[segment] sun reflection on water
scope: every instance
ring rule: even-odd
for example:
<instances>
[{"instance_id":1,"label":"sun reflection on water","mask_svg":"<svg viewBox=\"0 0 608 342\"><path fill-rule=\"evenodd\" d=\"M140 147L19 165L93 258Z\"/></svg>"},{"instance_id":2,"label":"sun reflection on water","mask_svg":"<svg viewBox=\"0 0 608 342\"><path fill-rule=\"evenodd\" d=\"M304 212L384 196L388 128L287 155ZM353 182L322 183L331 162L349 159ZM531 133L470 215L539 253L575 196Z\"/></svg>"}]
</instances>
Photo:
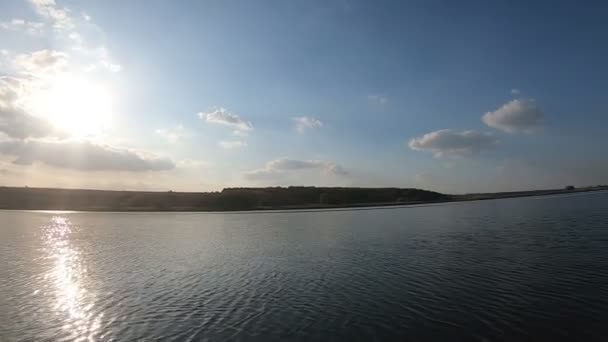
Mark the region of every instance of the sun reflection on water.
<instances>
[{"instance_id":1,"label":"sun reflection on water","mask_svg":"<svg viewBox=\"0 0 608 342\"><path fill-rule=\"evenodd\" d=\"M58 315L62 316L64 323L63 328L78 341L93 341L100 327L100 321L103 314L96 314L93 309L92 294L87 292L84 286L84 281L87 273L86 266L81 256L81 252L76 248L71 238L73 226L67 218L62 216L54 216L44 232L45 249L48 257L52 263L52 267L46 276L53 285L55 295L54 308Z\"/></svg>"}]
</instances>

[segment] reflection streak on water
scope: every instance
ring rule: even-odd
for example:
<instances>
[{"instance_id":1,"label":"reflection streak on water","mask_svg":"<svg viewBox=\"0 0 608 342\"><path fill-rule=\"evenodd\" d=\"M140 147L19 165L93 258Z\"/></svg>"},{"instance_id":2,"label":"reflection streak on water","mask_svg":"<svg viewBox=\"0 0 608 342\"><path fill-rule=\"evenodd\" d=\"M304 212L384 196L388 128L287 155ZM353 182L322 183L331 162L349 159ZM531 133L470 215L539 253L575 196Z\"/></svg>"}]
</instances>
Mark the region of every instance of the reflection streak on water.
<instances>
[{"instance_id":1,"label":"reflection streak on water","mask_svg":"<svg viewBox=\"0 0 608 342\"><path fill-rule=\"evenodd\" d=\"M72 225L66 217L55 216L45 228L43 236L47 256L52 262L52 267L45 277L53 284L55 297L54 308L64 321L63 328L70 332L79 341L90 341L94 340L95 333L99 330L102 314L95 316L92 310L94 304L87 301L87 292L83 286L83 282L86 275L86 268L79 251L70 239L72 232Z\"/></svg>"}]
</instances>

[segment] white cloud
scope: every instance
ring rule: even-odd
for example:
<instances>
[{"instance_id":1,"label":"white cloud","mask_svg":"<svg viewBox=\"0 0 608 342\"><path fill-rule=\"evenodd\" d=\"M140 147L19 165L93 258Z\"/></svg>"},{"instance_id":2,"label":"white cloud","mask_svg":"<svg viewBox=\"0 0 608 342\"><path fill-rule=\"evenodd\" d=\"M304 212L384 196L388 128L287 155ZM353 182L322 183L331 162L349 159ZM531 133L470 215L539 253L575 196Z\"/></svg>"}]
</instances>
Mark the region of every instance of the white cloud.
<instances>
[{"instance_id":1,"label":"white cloud","mask_svg":"<svg viewBox=\"0 0 608 342\"><path fill-rule=\"evenodd\" d=\"M70 29L74 27L73 21L69 14L69 10L65 8L59 8L54 0L29 0L38 14L43 17L53 22L53 26L58 29Z\"/></svg>"},{"instance_id":2,"label":"white cloud","mask_svg":"<svg viewBox=\"0 0 608 342\"><path fill-rule=\"evenodd\" d=\"M186 131L183 125L180 124L174 128L164 129L157 129L155 132L159 135L166 139L169 143L176 143L186 137Z\"/></svg>"},{"instance_id":3,"label":"white cloud","mask_svg":"<svg viewBox=\"0 0 608 342\"><path fill-rule=\"evenodd\" d=\"M299 117L294 117L293 120L296 126L296 130L300 133L304 133L307 129L311 129L323 127L323 123L320 120L313 117L303 116Z\"/></svg>"},{"instance_id":4,"label":"white cloud","mask_svg":"<svg viewBox=\"0 0 608 342\"><path fill-rule=\"evenodd\" d=\"M250 171L245 173L245 178L252 180L266 180L284 176L287 174L303 170L319 170L326 174L343 176L349 173L340 165L330 161L316 160L299 160L284 158L274 160L270 161L263 168Z\"/></svg>"},{"instance_id":5,"label":"white cloud","mask_svg":"<svg viewBox=\"0 0 608 342\"><path fill-rule=\"evenodd\" d=\"M511 94L514 96L518 96L520 94L520 90L516 88L512 89L511 90Z\"/></svg>"},{"instance_id":6,"label":"white cloud","mask_svg":"<svg viewBox=\"0 0 608 342\"><path fill-rule=\"evenodd\" d=\"M59 51L44 49L46 50L40 50L30 53L25 53L17 55L13 60L13 64L17 70L26 72L38 75L48 73L56 72L66 66L67 62L67 55L64 53Z\"/></svg>"},{"instance_id":7,"label":"white cloud","mask_svg":"<svg viewBox=\"0 0 608 342\"><path fill-rule=\"evenodd\" d=\"M387 97L383 95L369 95L368 98L368 100L374 103L382 105L386 105L387 104L389 100L388 97Z\"/></svg>"},{"instance_id":8,"label":"white cloud","mask_svg":"<svg viewBox=\"0 0 608 342\"><path fill-rule=\"evenodd\" d=\"M45 24L41 22L33 22L15 18L10 21L6 22L0 22L0 28L11 31L22 31L32 35L40 34L43 32Z\"/></svg>"},{"instance_id":9,"label":"white cloud","mask_svg":"<svg viewBox=\"0 0 608 342\"><path fill-rule=\"evenodd\" d=\"M434 153L435 157L450 156L466 156L475 154L488 149L495 145L497 141L491 134L472 131L455 132L448 129L444 129L425 134L422 136L409 140L409 147L414 150L421 151L428 151Z\"/></svg>"},{"instance_id":10,"label":"white cloud","mask_svg":"<svg viewBox=\"0 0 608 342\"><path fill-rule=\"evenodd\" d=\"M93 23L90 16L85 13L73 15L69 9L58 6L55 0L27 0L38 14L48 22L56 29L52 32L60 39L73 44L72 51L79 53L85 58L94 59L87 68L88 72L98 69L106 70L112 72L117 72L122 69L121 65L112 60L103 42L104 38L101 29ZM45 23L30 23L17 21L16 24L21 26L28 27L30 31L35 30L41 30ZM91 41L91 35L98 35L97 39L93 37L93 41L99 42L94 45L87 45L87 40Z\"/></svg>"},{"instance_id":11,"label":"white cloud","mask_svg":"<svg viewBox=\"0 0 608 342\"><path fill-rule=\"evenodd\" d=\"M25 165L30 165L36 161L50 166L85 171L130 171L134 172L149 171L160 171L173 169L176 165L169 159L132 150L115 148L107 145L94 144L87 141L43 141L37 140L21 141L13 140L0 142L0 153L15 157L14 164Z\"/></svg>"},{"instance_id":12,"label":"white cloud","mask_svg":"<svg viewBox=\"0 0 608 342\"><path fill-rule=\"evenodd\" d=\"M247 147L248 145L246 142L238 140L234 140L230 141L220 141L219 144L222 148L227 149L235 149Z\"/></svg>"},{"instance_id":13,"label":"white cloud","mask_svg":"<svg viewBox=\"0 0 608 342\"><path fill-rule=\"evenodd\" d=\"M240 131L249 131L253 130L253 126L251 122L245 121L237 115L226 110L225 108L220 107L209 112L202 112L198 113L199 117L209 123L219 124L229 126L234 128Z\"/></svg>"},{"instance_id":14,"label":"white cloud","mask_svg":"<svg viewBox=\"0 0 608 342\"><path fill-rule=\"evenodd\" d=\"M533 99L514 99L494 111L485 113L482 117L482 121L488 126L510 133L530 133L534 131L542 125L544 114Z\"/></svg>"},{"instance_id":15,"label":"white cloud","mask_svg":"<svg viewBox=\"0 0 608 342\"><path fill-rule=\"evenodd\" d=\"M56 127L51 116L45 117L34 115L37 92L51 86L52 78L58 72L78 70L80 66L89 64L115 72L120 70L121 66L113 61L103 43L103 32L89 20L88 15L72 17L72 13L66 8L58 6L54 0L27 0L41 17L43 22L34 22L18 19L0 23L0 29L19 31L30 33L41 33L45 27L50 27L48 41L66 44L71 48L69 57L65 52L48 49L13 55L5 50L0 50L0 57L10 63L10 70L15 76L0 76L0 154L14 158L13 163L22 165L41 164L57 167L82 171L157 171L174 169L175 165L170 159L139 151L83 140L79 141L66 139L67 135ZM180 127L174 131L158 131L169 140L178 140L181 136ZM99 42L92 47L86 45L87 39ZM91 34L99 36L97 40Z\"/></svg>"}]
</instances>

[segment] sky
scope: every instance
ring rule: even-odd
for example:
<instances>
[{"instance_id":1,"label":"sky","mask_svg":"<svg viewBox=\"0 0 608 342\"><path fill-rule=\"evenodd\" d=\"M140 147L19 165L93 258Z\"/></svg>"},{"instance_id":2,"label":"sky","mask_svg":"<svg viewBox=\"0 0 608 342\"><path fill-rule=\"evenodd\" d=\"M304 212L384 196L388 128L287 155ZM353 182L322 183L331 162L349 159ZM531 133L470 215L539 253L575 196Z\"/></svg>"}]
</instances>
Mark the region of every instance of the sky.
<instances>
[{"instance_id":1,"label":"sky","mask_svg":"<svg viewBox=\"0 0 608 342\"><path fill-rule=\"evenodd\" d=\"M600 1L366 1L344 0L179 1L5 0L0 3L0 185L131 190L217 191L225 187L303 185L423 188L448 193L473 193L608 184L608 20L608 3Z\"/></svg>"}]
</instances>

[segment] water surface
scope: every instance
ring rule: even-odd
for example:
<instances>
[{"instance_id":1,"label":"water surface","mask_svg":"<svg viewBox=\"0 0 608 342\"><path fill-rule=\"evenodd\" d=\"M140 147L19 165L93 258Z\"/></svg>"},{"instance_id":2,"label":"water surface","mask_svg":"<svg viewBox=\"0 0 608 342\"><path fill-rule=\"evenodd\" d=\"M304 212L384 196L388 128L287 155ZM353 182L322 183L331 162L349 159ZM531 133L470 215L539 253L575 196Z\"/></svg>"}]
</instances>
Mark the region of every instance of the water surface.
<instances>
[{"instance_id":1,"label":"water surface","mask_svg":"<svg viewBox=\"0 0 608 342\"><path fill-rule=\"evenodd\" d=\"M416 207L350 211L271 213L67 213L0 211L0 341L90 341L311 340L548 340L553 339L604 340L608 331L608 192L567 196L497 200Z\"/></svg>"}]
</instances>

